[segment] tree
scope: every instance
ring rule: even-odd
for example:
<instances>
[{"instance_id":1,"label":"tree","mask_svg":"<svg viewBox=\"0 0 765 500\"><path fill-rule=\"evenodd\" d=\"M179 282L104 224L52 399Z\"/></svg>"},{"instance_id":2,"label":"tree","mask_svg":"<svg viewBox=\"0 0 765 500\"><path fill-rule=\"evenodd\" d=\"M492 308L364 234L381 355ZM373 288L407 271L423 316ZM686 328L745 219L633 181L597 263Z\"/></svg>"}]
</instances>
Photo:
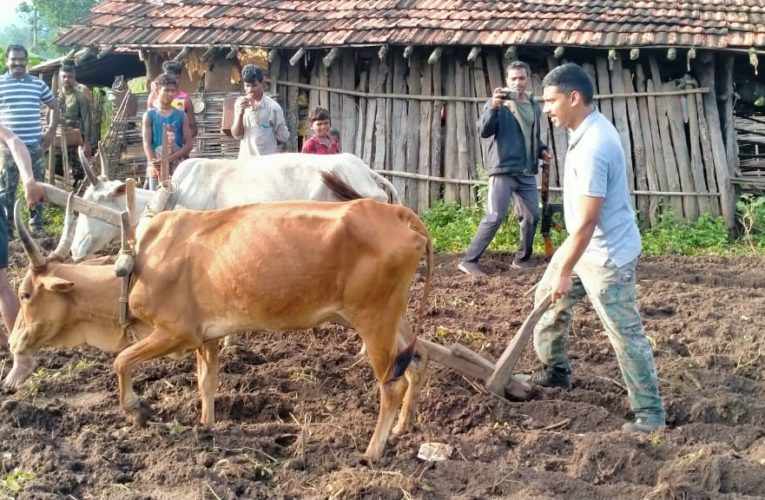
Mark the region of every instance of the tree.
<instances>
[{"instance_id":1,"label":"tree","mask_svg":"<svg viewBox=\"0 0 765 500\"><path fill-rule=\"evenodd\" d=\"M58 31L84 19L88 15L90 10L95 4L97 0L27 0L18 7L19 11L25 14L33 16L35 15L39 16L39 22L55 31Z\"/></svg>"},{"instance_id":2,"label":"tree","mask_svg":"<svg viewBox=\"0 0 765 500\"><path fill-rule=\"evenodd\" d=\"M48 57L59 55L65 51L52 44L57 35L63 30L87 17L96 0L26 0L17 9L23 20L26 29L29 34L27 44L32 51ZM23 43L21 40L13 43Z\"/></svg>"}]
</instances>

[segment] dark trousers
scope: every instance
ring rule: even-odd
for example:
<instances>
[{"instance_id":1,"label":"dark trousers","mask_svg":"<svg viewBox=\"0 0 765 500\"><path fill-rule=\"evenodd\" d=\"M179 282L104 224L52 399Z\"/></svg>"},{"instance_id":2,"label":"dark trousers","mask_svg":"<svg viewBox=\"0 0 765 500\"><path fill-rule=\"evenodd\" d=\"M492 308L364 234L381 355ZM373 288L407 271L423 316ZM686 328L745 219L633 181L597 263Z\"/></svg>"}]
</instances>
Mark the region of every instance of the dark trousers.
<instances>
[{"instance_id":1,"label":"dark trousers","mask_svg":"<svg viewBox=\"0 0 765 500\"><path fill-rule=\"evenodd\" d=\"M13 158L9 150L2 148L0 151L0 203L6 212L9 225L9 230L13 225L13 213L20 174ZM33 173L36 180L40 181L44 181L44 152L40 146L34 146L26 145L32 161ZM32 225L36 228L42 228L44 223L43 218L43 206L40 202L33 211L32 217Z\"/></svg>"},{"instance_id":2,"label":"dark trousers","mask_svg":"<svg viewBox=\"0 0 765 500\"><path fill-rule=\"evenodd\" d=\"M513 201L514 209L520 221L520 247L516 257L520 260L526 260L531 257L533 249L533 239L540 216L539 201L539 195L535 176L520 175L516 176L506 175L496 175L490 177L486 212L470 245L463 259L468 262L477 262L490 244L508 213L511 200Z\"/></svg>"}]
</instances>

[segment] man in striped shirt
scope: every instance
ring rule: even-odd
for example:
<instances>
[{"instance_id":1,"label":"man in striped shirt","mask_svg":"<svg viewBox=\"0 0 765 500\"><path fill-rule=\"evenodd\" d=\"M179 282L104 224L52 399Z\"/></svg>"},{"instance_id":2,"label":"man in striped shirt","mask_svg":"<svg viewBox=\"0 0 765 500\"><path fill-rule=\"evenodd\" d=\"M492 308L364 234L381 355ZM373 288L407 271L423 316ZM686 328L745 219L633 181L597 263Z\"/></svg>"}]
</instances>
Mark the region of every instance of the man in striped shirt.
<instances>
[{"instance_id":1,"label":"man in striped shirt","mask_svg":"<svg viewBox=\"0 0 765 500\"><path fill-rule=\"evenodd\" d=\"M45 83L27 73L28 52L22 45L9 45L5 53L8 72L0 77L0 124L8 128L24 143L30 154L35 179L42 180L44 173L43 154L55 136L55 114L51 113L52 118L50 126L44 136L40 116L40 105L45 103L52 111L57 107L57 101ZM6 147L0 150L0 204L5 210L10 224L8 229L12 228L13 209L19 178L19 172L13 156ZM42 232L43 221L42 206L37 205L32 223L35 231Z\"/></svg>"}]
</instances>

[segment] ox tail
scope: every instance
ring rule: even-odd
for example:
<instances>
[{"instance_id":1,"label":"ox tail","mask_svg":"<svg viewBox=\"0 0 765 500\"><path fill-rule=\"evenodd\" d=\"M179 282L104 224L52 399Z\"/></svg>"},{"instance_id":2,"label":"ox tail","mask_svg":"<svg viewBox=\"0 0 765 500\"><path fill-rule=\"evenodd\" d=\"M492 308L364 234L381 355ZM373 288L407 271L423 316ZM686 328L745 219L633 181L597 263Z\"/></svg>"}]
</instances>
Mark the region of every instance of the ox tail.
<instances>
[{"instance_id":1,"label":"ox tail","mask_svg":"<svg viewBox=\"0 0 765 500\"><path fill-rule=\"evenodd\" d=\"M388 199L389 203L394 204L401 204L401 200L395 187L389 180L370 168L370 172L379 186L388 194Z\"/></svg>"},{"instance_id":2,"label":"ox tail","mask_svg":"<svg viewBox=\"0 0 765 500\"><path fill-rule=\"evenodd\" d=\"M341 178L334 172L322 171L321 174L322 180L325 185L339 201L350 201L363 198L365 198L349 184Z\"/></svg>"},{"instance_id":3,"label":"ox tail","mask_svg":"<svg viewBox=\"0 0 765 500\"><path fill-rule=\"evenodd\" d=\"M411 213L409 221L410 228L419 234L426 238L426 251L425 255L426 261L425 282L421 299L417 309L415 323L412 328L413 336L411 341L403 351L399 352L394 361L392 369L392 374L388 381L392 381L402 376L416 354L415 349L417 338L423 327L425 311L432 286L432 279L434 254L432 242L427 228L420 218L413 213Z\"/></svg>"}]
</instances>

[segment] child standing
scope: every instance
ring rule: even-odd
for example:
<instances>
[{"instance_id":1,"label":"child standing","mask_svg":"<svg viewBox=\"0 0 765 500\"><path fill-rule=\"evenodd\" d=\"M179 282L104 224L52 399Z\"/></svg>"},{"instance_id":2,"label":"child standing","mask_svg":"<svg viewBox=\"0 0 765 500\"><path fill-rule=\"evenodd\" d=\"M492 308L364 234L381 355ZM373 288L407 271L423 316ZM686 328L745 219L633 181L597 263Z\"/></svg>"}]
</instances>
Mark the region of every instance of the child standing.
<instances>
[{"instance_id":1,"label":"child standing","mask_svg":"<svg viewBox=\"0 0 765 500\"><path fill-rule=\"evenodd\" d=\"M301 152L313 154L335 154L340 153L339 141L330 135L330 118L329 111L321 107L317 107L309 117L311 128L314 133L303 145Z\"/></svg>"},{"instance_id":2,"label":"child standing","mask_svg":"<svg viewBox=\"0 0 765 500\"><path fill-rule=\"evenodd\" d=\"M177 93L177 81L174 76L167 74L162 74L155 81L158 94L158 108L151 108L144 113L142 127L143 147L148 160L147 175L149 183L149 189L156 190L161 160L167 160L169 165L169 174L173 172L178 163L187 156L193 146L191 130L185 113L173 107L172 103ZM162 158L162 151L166 128L169 129L169 154L168 158Z\"/></svg>"}]
</instances>

